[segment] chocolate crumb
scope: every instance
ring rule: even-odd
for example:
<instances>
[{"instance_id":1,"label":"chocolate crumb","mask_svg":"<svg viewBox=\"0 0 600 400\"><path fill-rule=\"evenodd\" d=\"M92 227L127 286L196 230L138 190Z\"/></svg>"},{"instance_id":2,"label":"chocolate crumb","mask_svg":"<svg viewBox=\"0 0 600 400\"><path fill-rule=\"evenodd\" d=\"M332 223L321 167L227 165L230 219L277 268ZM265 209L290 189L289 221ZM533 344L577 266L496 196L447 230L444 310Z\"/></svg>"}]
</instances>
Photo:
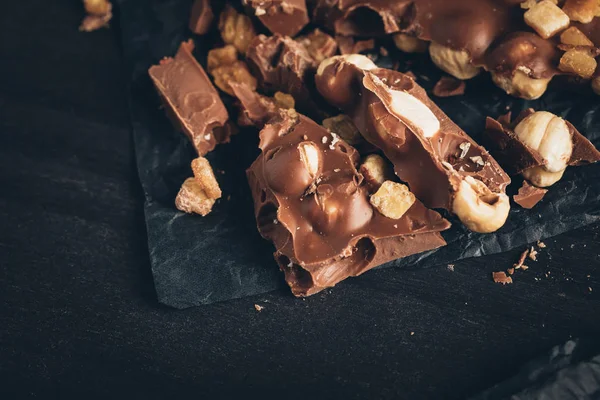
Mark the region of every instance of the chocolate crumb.
<instances>
[{"instance_id":1,"label":"chocolate crumb","mask_svg":"<svg viewBox=\"0 0 600 400\"><path fill-rule=\"evenodd\" d=\"M529 253L528 257L532 260L535 261L537 261L537 256L538 252L535 250L533 246L532 246Z\"/></svg>"},{"instance_id":2,"label":"chocolate crumb","mask_svg":"<svg viewBox=\"0 0 600 400\"><path fill-rule=\"evenodd\" d=\"M500 283L504 285L508 284L512 284L513 282L511 277L506 275L507 274L503 271L498 271L500 272L494 272L492 273L493 277L493 281L496 283Z\"/></svg>"},{"instance_id":3,"label":"chocolate crumb","mask_svg":"<svg viewBox=\"0 0 600 400\"><path fill-rule=\"evenodd\" d=\"M455 265L453 264L448 264L448 270L452 271L453 273L454 271L454 269Z\"/></svg>"},{"instance_id":4,"label":"chocolate crumb","mask_svg":"<svg viewBox=\"0 0 600 400\"><path fill-rule=\"evenodd\" d=\"M508 268L507 271L509 275L513 275L515 271L515 268Z\"/></svg>"},{"instance_id":5,"label":"chocolate crumb","mask_svg":"<svg viewBox=\"0 0 600 400\"><path fill-rule=\"evenodd\" d=\"M453 78L454 77L443 76L435 85L432 91L433 94L438 97L450 97L454 96L463 95L465 92L466 85L464 81Z\"/></svg>"},{"instance_id":6,"label":"chocolate crumb","mask_svg":"<svg viewBox=\"0 0 600 400\"><path fill-rule=\"evenodd\" d=\"M383 46L379 48L380 55L381 55L385 57L387 57L389 55L389 51L384 47Z\"/></svg>"}]
</instances>

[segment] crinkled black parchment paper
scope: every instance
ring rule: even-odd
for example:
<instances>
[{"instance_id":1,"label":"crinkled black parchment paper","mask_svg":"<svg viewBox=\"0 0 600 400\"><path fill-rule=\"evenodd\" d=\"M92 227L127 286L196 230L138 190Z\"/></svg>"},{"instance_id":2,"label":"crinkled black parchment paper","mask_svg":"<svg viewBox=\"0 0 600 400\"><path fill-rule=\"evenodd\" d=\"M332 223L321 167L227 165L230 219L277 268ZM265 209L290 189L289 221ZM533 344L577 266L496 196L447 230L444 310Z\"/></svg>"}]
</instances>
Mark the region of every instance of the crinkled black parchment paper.
<instances>
[{"instance_id":1,"label":"crinkled black parchment paper","mask_svg":"<svg viewBox=\"0 0 600 400\"><path fill-rule=\"evenodd\" d=\"M584 339L570 340L563 344L553 347L548 353L530 362L524 366L511 378L491 388L470 400L537 400L541 399L550 400L589 400L600 399L600 341L596 338L586 338Z\"/></svg>"},{"instance_id":2,"label":"crinkled black parchment paper","mask_svg":"<svg viewBox=\"0 0 600 400\"><path fill-rule=\"evenodd\" d=\"M174 199L181 184L191 174L190 165L194 152L187 139L173 128L162 109L146 70L165 56L174 54L182 41L194 37L197 47L196 55L202 63L211 40L191 35L187 28L191 0L119 0L123 49L131 77L130 107L139 175L145 195L145 209L150 257L157 295L160 302L176 308L182 308L267 292L286 285L272 257L273 247L258 234L254 220L252 201L244 172L258 154L256 131L244 131L232 138L231 144L219 146L207 156L215 169L224 194L210 215L204 218L178 212L174 206ZM600 220L600 165L569 168L561 181L553 186L543 200L532 210L526 210L514 205L506 225L497 233L485 235L469 232L458 222L443 235L448 243L446 247L392 262L385 266L422 268L451 262L459 259L501 252ZM482 133L486 116L498 117L509 109L516 113L528 107L551 111L568 119L596 145L600 147L600 102L598 97L562 91L550 91L537 101L526 101L506 96L491 83L486 73L468 82L466 95L436 100L440 107L476 140ZM403 60L401 70L412 69L419 77L418 82L429 90L440 75L423 57L412 60L403 55L392 53L392 57ZM391 60L376 60L382 66L390 66ZM516 177L512 190L516 190L522 181Z\"/></svg>"}]
</instances>

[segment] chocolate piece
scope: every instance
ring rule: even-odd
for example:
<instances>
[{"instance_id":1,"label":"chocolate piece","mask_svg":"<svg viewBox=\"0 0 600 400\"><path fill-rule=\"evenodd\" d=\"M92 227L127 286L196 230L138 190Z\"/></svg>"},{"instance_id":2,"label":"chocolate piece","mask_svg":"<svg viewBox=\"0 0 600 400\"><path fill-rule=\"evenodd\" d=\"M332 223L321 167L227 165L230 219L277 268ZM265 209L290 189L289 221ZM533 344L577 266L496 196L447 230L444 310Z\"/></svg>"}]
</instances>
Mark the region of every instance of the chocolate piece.
<instances>
[{"instance_id":1,"label":"chocolate piece","mask_svg":"<svg viewBox=\"0 0 600 400\"><path fill-rule=\"evenodd\" d=\"M513 200L519 205L524 208L529 209L533 208L545 195L548 191L548 189L539 188L531 185L525 180L524 180L521 187L518 191L518 194L513 196Z\"/></svg>"},{"instance_id":2,"label":"chocolate piece","mask_svg":"<svg viewBox=\"0 0 600 400\"><path fill-rule=\"evenodd\" d=\"M253 10L253 14L274 34L290 36L294 36L309 22L306 4L306 0L243 0L243 4L247 5Z\"/></svg>"},{"instance_id":3,"label":"chocolate piece","mask_svg":"<svg viewBox=\"0 0 600 400\"><path fill-rule=\"evenodd\" d=\"M451 77L443 76L435 85L432 91L433 94L438 97L450 97L454 96L463 95L465 92L466 85L464 81Z\"/></svg>"},{"instance_id":4,"label":"chocolate piece","mask_svg":"<svg viewBox=\"0 0 600 400\"><path fill-rule=\"evenodd\" d=\"M190 17L189 26L190 30L196 34L203 35L207 33L214 19L214 14L209 0L195 0L193 4Z\"/></svg>"},{"instance_id":5,"label":"chocolate piece","mask_svg":"<svg viewBox=\"0 0 600 400\"><path fill-rule=\"evenodd\" d=\"M298 110L315 118L324 116L324 107L316 102L318 98L310 90L314 85L312 81L314 72L318 66L318 62L312 58L306 47L291 38L278 35L271 36L259 35L254 40L248 49L247 56L248 65L258 79L259 88L264 92L271 95L278 91L290 94L296 102Z\"/></svg>"},{"instance_id":6,"label":"chocolate piece","mask_svg":"<svg viewBox=\"0 0 600 400\"><path fill-rule=\"evenodd\" d=\"M409 77L399 72L378 68L364 56L339 56L326 61L320 66L316 79L317 88L324 97L334 105L339 107L354 120L355 124L366 140L378 147L393 164L397 176L408 183L413 193L427 206L433 208L444 208L456 214L470 229L480 232L488 232L498 229L505 222L509 209L508 198L504 192L511 180L489 153L458 127L429 99L424 90Z\"/></svg>"},{"instance_id":7,"label":"chocolate piece","mask_svg":"<svg viewBox=\"0 0 600 400\"><path fill-rule=\"evenodd\" d=\"M375 48L375 39L363 40L355 41L354 38L347 36L336 36L335 40L337 41L340 52L342 55L349 54L355 54L371 50Z\"/></svg>"},{"instance_id":8,"label":"chocolate piece","mask_svg":"<svg viewBox=\"0 0 600 400\"><path fill-rule=\"evenodd\" d=\"M486 121L485 140L486 144L494 156L510 175L514 175L531 168L543 166L546 163L540 153L525 144L519 140L514 132L515 127L524 119L535 112L532 108L522 111L514 121L510 121L510 112L496 120L488 117ZM569 122L565 121L570 131L573 143L573 150L570 158L568 162L568 166L575 166L593 163L600 161L600 153L589 140L585 137Z\"/></svg>"},{"instance_id":9,"label":"chocolate piece","mask_svg":"<svg viewBox=\"0 0 600 400\"><path fill-rule=\"evenodd\" d=\"M238 118L238 124L241 126L252 126L261 128L272 118L278 114L279 108L273 99L259 94L246 84L233 83L230 85L235 97L239 100L240 114Z\"/></svg>"},{"instance_id":10,"label":"chocolate piece","mask_svg":"<svg viewBox=\"0 0 600 400\"><path fill-rule=\"evenodd\" d=\"M194 47L193 41L190 40L182 43L175 57L162 59L159 65L151 66L149 73L165 105L167 112L174 124L184 132L192 142L199 155L203 155L214 149L217 143L229 142L229 129L221 129L217 138L215 134L215 128L224 127L228 119L228 113L217 92L204 70L192 55Z\"/></svg>"},{"instance_id":11,"label":"chocolate piece","mask_svg":"<svg viewBox=\"0 0 600 400\"><path fill-rule=\"evenodd\" d=\"M336 54L338 46L334 38L317 28L306 36L299 37L295 40L307 49L308 52L311 57L317 64L326 59Z\"/></svg>"},{"instance_id":12,"label":"chocolate piece","mask_svg":"<svg viewBox=\"0 0 600 400\"><path fill-rule=\"evenodd\" d=\"M340 11L337 18L333 24L336 34L347 36L381 36L399 31L402 18L408 9L411 3L410 1L362 0L341 0L337 3L337 7Z\"/></svg>"},{"instance_id":13,"label":"chocolate piece","mask_svg":"<svg viewBox=\"0 0 600 400\"><path fill-rule=\"evenodd\" d=\"M287 111L269 122L260 133L262 153L247 171L255 206L255 213L261 235L274 243L276 249L274 256L295 296L307 296L334 285L347 277L358 275L376 266L394 259L443 246L445 243L439 232L448 228L450 224L434 211L426 209L418 200L400 219L386 218L369 204L369 192L361 174L357 170L359 155L355 149L306 117Z\"/></svg>"}]
</instances>

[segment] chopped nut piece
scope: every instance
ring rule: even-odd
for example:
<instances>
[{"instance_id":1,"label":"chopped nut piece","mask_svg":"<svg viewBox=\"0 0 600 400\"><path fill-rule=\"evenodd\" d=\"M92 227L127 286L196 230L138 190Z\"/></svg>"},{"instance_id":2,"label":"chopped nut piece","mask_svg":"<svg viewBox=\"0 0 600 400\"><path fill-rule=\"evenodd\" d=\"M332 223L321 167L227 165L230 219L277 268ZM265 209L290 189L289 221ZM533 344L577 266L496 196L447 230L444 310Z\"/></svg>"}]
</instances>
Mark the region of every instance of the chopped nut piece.
<instances>
[{"instance_id":1,"label":"chopped nut piece","mask_svg":"<svg viewBox=\"0 0 600 400\"><path fill-rule=\"evenodd\" d=\"M523 264L529 252L529 250L527 249L521 254L519 259L515 265L514 263L514 267L517 269L523 267Z\"/></svg>"},{"instance_id":2,"label":"chopped nut piece","mask_svg":"<svg viewBox=\"0 0 600 400\"><path fill-rule=\"evenodd\" d=\"M515 268L508 268L507 271L509 275L513 275L515 271Z\"/></svg>"},{"instance_id":3,"label":"chopped nut piece","mask_svg":"<svg viewBox=\"0 0 600 400\"><path fill-rule=\"evenodd\" d=\"M535 250L533 246L532 246L529 253L528 257L532 260L535 261L537 261L537 256L538 252Z\"/></svg>"},{"instance_id":4,"label":"chopped nut piece","mask_svg":"<svg viewBox=\"0 0 600 400\"><path fill-rule=\"evenodd\" d=\"M322 125L326 128L331 132L335 132L337 134L345 141L350 145L354 145L358 144L362 141L362 137L360 133L356 127L351 119L347 115L341 114L334 117L328 118L323 120Z\"/></svg>"},{"instance_id":5,"label":"chopped nut piece","mask_svg":"<svg viewBox=\"0 0 600 400\"><path fill-rule=\"evenodd\" d=\"M374 195L371 196L370 201L371 205L379 211L383 216L393 219L400 219L414 203L416 199L414 195L409 190L407 186L402 184L391 181L385 181Z\"/></svg>"},{"instance_id":6,"label":"chopped nut piece","mask_svg":"<svg viewBox=\"0 0 600 400\"><path fill-rule=\"evenodd\" d=\"M83 19L81 24L78 30L85 32L89 32L97 30L109 26L109 22L112 18L112 13L110 12L102 16L88 15Z\"/></svg>"},{"instance_id":7,"label":"chopped nut piece","mask_svg":"<svg viewBox=\"0 0 600 400\"><path fill-rule=\"evenodd\" d=\"M252 22L248 16L238 13L234 8L229 5L228 4L219 17L219 28L223 41L227 44L233 44L240 53L245 54L251 42L256 35Z\"/></svg>"},{"instance_id":8,"label":"chopped nut piece","mask_svg":"<svg viewBox=\"0 0 600 400\"><path fill-rule=\"evenodd\" d=\"M460 159L463 159L467 155L469 150L471 146L471 143L469 142L464 142L459 145L459 149L461 150L461 154L459 156Z\"/></svg>"},{"instance_id":9,"label":"chopped nut piece","mask_svg":"<svg viewBox=\"0 0 600 400\"><path fill-rule=\"evenodd\" d=\"M360 167L359 171L364 177L367 184L372 192L377 191L386 180L389 180L392 174L388 165L381 155L371 154L366 157Z\"/></svg>"},{"instance_id":10,"label":"chopped nut piece","mask_svg":"<svg viewBox=\"0 0 600 400\"><path fill-rule=\"evenodd\" d=\"M338 46L334 38L317 28L306 36L297 38L297 41L303 45L314 60L318 63L322 62L325 59L335 55Z\"/></svg>"},{"instance_id":11,"label":"chopped nut piece","mask_svg":"<svg viewBox=\"0 0 600 400\"><path fill-rule=\"evenodd\" d=\"M432 91L435 96L440 97L449 97L453 96L462 95L465 93L466 84L464 81L460 80L450 77L444 76L436 83Z\"/></svg>"},{"instance_id":12,"label":"chopped nut piece","mask_svg":"<svg viewBox=\"0 0 600 400\"><path fill-rule=\"evenodd\" d=\"M211 71L214 78L214 82L217 87L228 94L234 96L234 93L230 85L230 82L248 85L254 92L257 87L257 80L251 74L245 62L241 61L237 61L232 64L220 66Z\"/></svg>"},{"instance_id":13,"label":"chopped nut piece","mask_svg":"<svg viewBox=\"0 0 600 400\"><path fill-rule=\"evenodd\" d=\"M589 53L589 52L577 49L567 51L561 58L559 65L559 69L564 72L573 73L587 79L591 78L594 73L597 66L597 62Z\"/></svg>"},{"instance_id":14,"label":"chopped nut piece","mask_svg":"<svg viewBox=\"0 0 600 400\"><path fill-rule=\"evenodd\" d=\"M522 266L518 267L524 271L528 269L529 269L529 267L525 265L520 265Z\"/></svg>"},{"instance_id":15,"label":"chopped nut piece","mask_svg":"<svg viewBox=\"0 0 600 400\"><path fill-rule=\"evenodd\" d=\"M217 199L221 197L222 193L211 166L209 162L206 158L202 157L198 157L192 161L191 166L195 179L199 181L201 187L208 197L212 199Z\"/></svg>"},{"instance_id":16,"label":"chopped nut piece","mask_svg":"<svg viewBox=\"0 0 600 400\"><path fill-rule=\"evenodd\" d=\"M538 247L541 248L545 248L547 247L544 242L538 241L537 244Z\"/></svg>"},{"instance_id":17,"label":"chopped nut piece","mask_svg":"<svg viewBox=\"0 0 600 400\"><path fill-rule=\"evenodd\" d=\"M598 4L597 0L566 0L564 5L562 9L568 16L572 20L581 22L586 24L592 21L597 11Z\"/></svg>"},{"instance_id":18,"label":"chopped nut piece","mask_svg":"<svg viewBox=\"0 0 600 400\"><path fill-rule=\"evenodd\" d=\"M188 178L183 184L176 198L175 203L177 209L187 213L195 213L204 216L210 213L215 202L215 200L209 198L203 190L198 180L194 178Z\"/></svg>"},{"instance_id":19,"label":"chopped nut piece","mask_svg":"<svg viewBox=\"0 0 600 400\"><path fill-rule=\"evenodd\" d=\"M234 45L227 45L221 48L217 48L213 49L208 52L207 63L207 70L210 74L216 68L225 65L229 65L235 63L237 60L237 51Z\"/></svg>"},{"instance_id":20,"label":"chopped nut piece","mask_svg":"<svg viewBox=\"0 0 600 400\"><path fill-rule=\"evenodd\" d=\"M530 8L524 15L525 22L532 28L542 37L546 39L551 37L569 26L570 22L568 15L555 4L548 0L543 0Z\"/></svg>"},{"instance_id":21,"label":"chopped nut piece","mask_svg":"<svg viewBox=\"0 0 600 400\"><path fill-rule=\"evenodd\" d=\"M453 272L454 272L454 269L455 265L453 264L448 264L447 269Z\"/></svg>"},{"instance_id":22,"label":"chopped nut piece","mask_svg":"<svg viewBox=\"0 0 600 400\"><path fill-rule=\"evenodd\" d=\"M84 0L84 6L86 13L91 14L89 15L103 16L111 11L112 7L111 3L107 0Z\"/></svg>"},{"instance_id":23,"label":"chopped nut piece","mask_svg":"<svg viewBox=\"0 0 600 400\"><path fill-rule=\"evenodd\" d=\"M481 166L485 165L485 164L481 156L472 156L474 157L470 157L470 160L477 165Z\"/></svg>"},{"instance_id":24,"label":"chopped nut piece","mask_svg":"<svg viewBox=\"0 0 600 400\"><path fill-rule=\"evenodd\" d=\"M561 43L568 45L579 46L594 46L594 43L582 32L578 28L574 27L570 27L562 32L560 36Z\"/></svg>"},{"instance_id":25,"label":"chopped nut piece","mask_svg":"<svg viewBox=\"0 0 600 400\"><path fill-rule=\"evenodd\" d=\"M504 285L513 283L513 281L511 277L506 275L507 274L503 271L498 271L500 272L494 272L492 273L493 277L493 281L496 283L500 283Z\"/></svg>"},{"instance_id":26,"label":"chopped nut piece","mask_svg":"<svg viewBox=\"0 0 600 400\"><path fill-rule=\"evenodd\" d=\"M281 108L286 109L294 109L295 107L295 102L294 98L290 95L285 93L280 92L276 92L273 97L276 105Z\"/></svg>"},{"instance_id":27,"label":"chopped nut piece","mask_svg":"<svg viewBox=\"0 0 600 400\"><path fill-rule=\"evenodd\" d=\"M259 312L263 310L265 308L257 304L255 304L254 307L256 310L257 311ZM257 10L258 12L258 9Z\"/></svg>"}]
</instances>

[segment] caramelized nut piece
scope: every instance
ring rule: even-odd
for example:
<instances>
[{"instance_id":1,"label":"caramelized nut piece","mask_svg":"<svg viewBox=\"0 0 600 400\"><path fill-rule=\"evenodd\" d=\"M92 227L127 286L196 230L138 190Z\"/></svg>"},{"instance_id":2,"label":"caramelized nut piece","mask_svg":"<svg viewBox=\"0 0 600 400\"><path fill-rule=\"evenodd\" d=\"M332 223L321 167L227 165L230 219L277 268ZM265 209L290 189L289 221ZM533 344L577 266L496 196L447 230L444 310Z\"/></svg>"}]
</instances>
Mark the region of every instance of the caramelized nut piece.
<instances>
[{"instance_id":1,"label":"caramelized nut piece","mask_svg":"<svg viewBox=\"0 0 600 400\"><path fill-rule=\"evenodd\" d=\"M510 204L508 196L504 193L494 193L482 182L470 176L466 176L461 182L457 192L456 192L452 206L452 210L466 227L474 232L485 233L494 232L504 225L508 216L510 209Z\"/></svg>"},{"instance_id":2,"label":"caramelized nut piece","mask_svg":"<svg viewBox=\"0 0 600 400\"><path fill-rule=\"evenodd\" d=\"M595 71L597 66L596 60L592 57L588 51L576 49L567 51L561 58L558 69L568 73L572 73L587 79L591 78Z\"/></svg>"},{"instance_id":3,"label":"caramelized nut piece","mask_svg":"<svg viewBox=\"0 0 600 400\"><path fill-rule=\"evenodd\" d=\"M491 72L492 79L496 85L502 89L508 94L520 97L524 99L531 100L537 99L542 96L545 92L551 79L549 78L531 78L524 72L520 70L516 70L511 78L503 74L499 74L495 72Z\"/></svg>"},{"instance_id":4,"label":"caramelized nut piece","mask_svg":"<svg viewBox=\"0 0 600 400\"><path fill-rule=\"evenodd\" d=\"M457 78L463 80L471 79L479 73L481 69L471 64L471 57L466 50L456 50L442 45L432 41L429 47L429 52L432 60L440 69Z\"/></svg>"},{"instance_id":5,"label":"caramelized nut piece","mask_svg":"<svg viewBox=\"0 0 600 400\"><path fill-rule=\"evenodd\" d=\"M211 166L209 162L206 158L202 157L198 157L192 161L191 165L193 173L195 178L199 183L202 189L210 199L217 199L221 197L222 193Z\"/></svg>"},{"instance_id":6,"label":"caramelized nut piece","mask_svg":"<svg viewBox=\"0 0 600 400\"><path fill-rule=\"evenodd\" d=\"M232 64L224 65L216 68L211 72L214 78L214 82L217 87L228 94L234 96L234 93L230 86L230 82L248 85L254 92L257 87L257 80L251 75L245 62L241 61L237 61Z\"/></svg>"},{"instance_id":7,"label":"caramelized nut piece","mask_svg":"<svg viewBox=\"0 0 600 400\"><path fill-rule=\"evenodd\" d=\"M553 36L557 33L563 30L569 26L570 22L568 15L555 4L548 0L543 0L532 7L524 14L524 18L527 25L534 29L542 38L547 39Z\"/></svg>"},{"instance_id":8,"label":"caramelized nut piece","mask_svg":"<svg viewBox=\"0 0 600 400\"><path fill-rule=\"evenodd\" d=\"M359 143L363 140L361 135L351 118L344 114L340 114L340 115L333 117L328 118L323 120L322 125L330 131L335 133L345 141L351 145L355 145Z\"/></svg>"},{"instance_id":9,"label":"caramelized nut piece","mask_svg":"<svg viewBox=\"0 0 600 400\"><path fill-rule=\"evenodd\" d=\"M363 175L368 186L371 191L377 191L383 183L391 178L392 174L388 165L381 155L373 154L369 154L364 160L360 167L359 171Z\"/></svg>"},{"instance_id":10,"label":"caramelized nut piece","mask_svg":"<svg viewBox=\"0 0 600 400\"><path fill-rule=\"evenodd\" d=\"M245 54L251 42L256 35L255 30L249 17L243 14L239 14L234 8L229 5L228 4L219 17L219 28L223 41L227 44L233 44L240 53Z\"/></svg>"},{"instance_id":11,"label":"caramelized nut piece","mask_svg":"<svg viewBox=\"0 0 600 400\"><path fill-rule=\"evenodd\" d=\"M375 208L383 215L388 218L395 219L400 219L410 208L414 203L416 199L414 195L409 190L407 186L393 181L385 181L378 190L377 192L370 197L370 203Z\"/></svg>"},{"instance_id":12,"label":"caramelized nut piece","mask_svg":"<svg viewBox=\"0 0 600 400\"><path fill-rule=\"evenodd\" d=\"M195 213L205 217L211 210L216 200L209 198L202 188L198 180L194 178L188 178L183 184L175 200L175 207L181 211L188 213Z\"/></svg>"},{"instance_id":13,"label":"caramelized nut piece","mask_svg":"<svg viewBox=\"0 0 600 400\"><path fill-rule=\"evenodd\" d=\"M566 0L564 5L562 9L568 16L572 20L581 22L586 24L591 22L594 17L597 10L598 4L598 0Z\"/></svg>"},{"instance_id":14,"label":"caramelized nut piece","mask_svg":"<svg viewBox=\"0 0 600 400\"><path fill-rule=\"evenodd\" d=\"M84 7L87 14L99 16L103 16L110 12L112 8L111 3L107 0L84 0Z\"/></svg>"},{"instance_id":15,"label":"caramelized nut piece","mask_svg":"<svg viewBox=\"0 0 600 400\"><path fill-rule=\"evenodd\" d=\"M426 42L415 37L404 33L399 33L395 35L394 34L393 39L395 44L398 49L404 52L409 53L422 53L427 51L427 42Z\"/></svg>"},{"instance_id":16,"label":"caramelized nut piece","mask_svg":"<svg viewBox=\"0 0 600 400\"><path fill-rule=\"evenodd\" d=\"M523 176L536 186L541 187L546 187L552 185L561 178L572 154L573 148L573 144L570 131L565 121L561 118L551 113L543 111L539 111L532 114L525 118L515 127L514 131L518 139L531 148L539 152L545 162L544 166L532 168L523 171Z\"/></svg>"},{"instance_id":17,"label":"caramelized nut piece","mask_svg":"<svg viewBox=\"0 0 600 400\"><path fill-rule=\"evenodd\" d=\"M561 43L568 45L579 46L594 46L594 43L582 32L578 28L574 27L570 27L562 32L560 36Z\"/></svg>"},{"instance_id":18,"label":"caramelized nut piece","mask_svg":"<svg viewBox=\"0 0 600 400\"><path fill-rule=\"evenodd\" d=\"M285 109L294 109L295 107L295 102L294 98L290 95L282 92L276 92L273 97L274 101L277 106L277 107Z\"/></svg>"},{"instance_id":19,"label":"caramelized nut piece","mask_svg":"<svg viewBox=\"0 0 600 400\"><path fill-rule=\"evenodd\" d=\"M207 70L210 74L214 69L223 65L227 65L235 63L237 60L237 51L234 45L227 45L221 48L217 48L213 49L208 52L207 63Z\"/></svg>"}]
</instances>

